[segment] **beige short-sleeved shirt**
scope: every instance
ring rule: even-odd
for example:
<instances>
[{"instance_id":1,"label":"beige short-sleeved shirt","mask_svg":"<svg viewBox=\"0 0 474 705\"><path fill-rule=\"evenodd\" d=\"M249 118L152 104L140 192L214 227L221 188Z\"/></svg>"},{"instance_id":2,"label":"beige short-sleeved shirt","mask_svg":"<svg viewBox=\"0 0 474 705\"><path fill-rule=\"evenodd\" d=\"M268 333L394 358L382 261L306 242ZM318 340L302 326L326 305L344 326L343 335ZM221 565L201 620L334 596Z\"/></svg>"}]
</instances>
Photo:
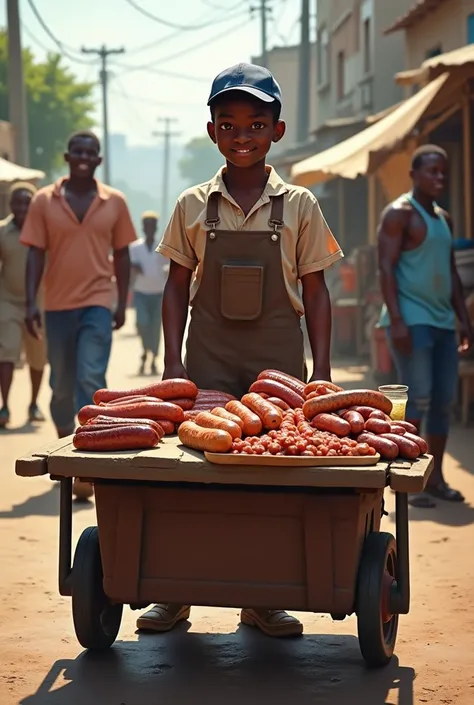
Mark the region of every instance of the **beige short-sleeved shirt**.
<instances>
[{"instance_id":1,"label":"beige short-sleeved shirt","mask_svg":"<svg viewBox=\"0 0 474 705\"><path fill-rule=\"evenodd\" d=\"M25 287L25 275L27 254L28 250L20 241L20 231L18 227L15 223L11 214L5 220L0 222L0 305L4 301L24 306L26 298Z\"/></svg>"},{"instance_id":2,"label":"beige short-sleeved shirt","mask_svg":"<svg viewBox=\"0 0 474 705\"><path fill-rule=\"evenodd\" d=\"M205 224L207 200L210 194L217 191L222 194L219 204L219 228L234 231L237 239L240 231L264 231L269 229L268 223L271 207L270 198L284 193L284 225L281 238L282 267L287 290L291 303L300 315L305 314L298 283L304 275L325 269L343 257L342 251L327 224L315 196L305 188L285 183L273 168L268 166L269 177L262 195L246 216L229 193L223 179L224 167L209 181L184 191L179 198L157 251L179 264L194 271L195 275L191 287L191 305L200 283L205 248L207 228Z\"/></svg>"},{"instance_id":3,"label":"beige short-sleeved shirt","mask_svg":"<svg viewBox=\"0 0 474 705\"><path fill-rule=\"evenodd\" d=\"M39 190L32 200L21 235L20 241L25 245L37 247L48 252L48 260L44 278L44 307L46 311L67 310L89 306L99 306L110 307L112 302L112 264L109 256L111 251L124 248L137 239L124 194L97 181L97 194L81 223L63 195L64 179Z\"/></svg>"}]
</instances>

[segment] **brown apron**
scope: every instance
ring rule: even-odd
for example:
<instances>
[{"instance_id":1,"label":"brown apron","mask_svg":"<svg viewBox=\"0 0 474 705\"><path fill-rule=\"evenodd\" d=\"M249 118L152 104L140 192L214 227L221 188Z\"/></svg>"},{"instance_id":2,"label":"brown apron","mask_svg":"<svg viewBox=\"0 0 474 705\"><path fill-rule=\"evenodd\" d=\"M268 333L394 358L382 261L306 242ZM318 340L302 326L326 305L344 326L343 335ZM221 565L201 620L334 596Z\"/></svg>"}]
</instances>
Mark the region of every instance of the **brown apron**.
<instances>
[{"instance_id":1,"label":"brown apron","mask_svg":"<svg viewBox=\"0 0 474 705\"><path fill-rule=\"evenodd\" d=\"M208 229L201 281L193 302L187 344L186 369L191 379L201 388L216 389L230 393L240 398L262 370L272 367L302 379L306 378L303 337L299 316L290 302L284 279L281 256L280 231L283 226L283 196L272 197L269 231L233 231L216 229L220 221L218 212L220 193L213 192L207 202L206 225Z\"/></svg>"}]
</instances>

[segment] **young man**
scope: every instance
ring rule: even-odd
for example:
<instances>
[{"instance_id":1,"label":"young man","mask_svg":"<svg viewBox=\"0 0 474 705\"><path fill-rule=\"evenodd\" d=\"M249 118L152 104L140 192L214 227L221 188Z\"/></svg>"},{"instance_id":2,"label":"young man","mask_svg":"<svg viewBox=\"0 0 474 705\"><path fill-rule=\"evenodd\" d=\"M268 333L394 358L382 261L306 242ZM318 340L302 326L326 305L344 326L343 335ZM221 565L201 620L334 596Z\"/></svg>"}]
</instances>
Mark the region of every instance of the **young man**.
<instances>
[{"instance_id":1,"label":"young man","mask_svg":"<svg viewBox=\"0 0 474 705\"><path fill-rule=\"evenodd\" d=\"M415 506L429 508L436 506L432 496L454 502L464 501L461 493L449 487L443 476L442 463L447 440L452 406L456 394L458 359L458 351L466 351L472 343L472 332L464 300L462 285L455 266L452 243L452 224L449 214L441 209L436 203L446 187L448 164L446 152L435 145L424 145L413 154L411 174L413 189L388 206L382 216L378 239L381 286L385 304L380 324L387 328L387 335L401 383L410 387L406 418L419 428L422 421L426 419L427 438L435 465L425 493L411 497L410 502ZM461 343L458 347L455 328L455 315L459 318Z\"/></svg>"},{"instance_id":2,"label":"young man","mask_svg":"<svg viewBox=\"0 0 474 705\"><path fill-rule=\"evenodd\" d=\"M286 184L265 161L272 143L281 141L286 125L280 120L281 98L280 88L269 71L259 66L240 64L223 72L214 80L208 104L212 113L207 132L226 160L226 166L210 181L185 191L179 199L158 250L172 261L163 299L165 362L164 378L189 377L201 388L219 389L240 397L264 368L275 368L303 379L305 375L303 340L299 317L305 314L313 359L313 378L330 379L331 306L323 271L343 255L322 215L316 198L306 189ZM282 610L244 609L241 615L242 623L256 626L270 636L291 636L302 634L302 624ZM165 632L190 615L190 606L159 604L137 620L137 628ZM181 353L189 302L192 308L185 363Z\"/></svg>"},{"instance_id":3,"label":"young man","mask_svg":"<svg viewBox=\"0 0 474 705\"><path fill-rule=\"evenodd\" d=\"M101 161L99 139L91 132L81 132L71 136L65 156L70 175L38 191L32 202L22 233L21 242L29 247L26 282L27 292L26 324L31 335L37 336L41 322L36 300L37 289L48 257L44 280L45 325L49 360L51 368L51 414L59 437L70 435L74 430L76 412L84 405L91 403L93 394L98 388L106 386L106 372L110 353L113 327L117 330L124 325L130 270L128 245L137 238L123 194L96 180L94 174ZM109 259L109 252L113 250L113 264L118 290L118 305L114 315L111 310L112 288L112 269ZM85 488L75 482L76 496L91 493L91 487Z\"/></svg>"},{"instance_id":4,"label":"young man","mask_svg":"<svg viewBox=\"0 0 474 705\"><path fill-rule=\"evenodd\" d=\"M45 340L32 337L27 331L24 322L24 314L26 302L25 277L27 250L20 242L20 235L36 188L32 184L19 182L10 189L10 203L11 215L0 223L0 387L2 398L2 407L0 411L0 427L5 427L10 421L9 395L12 382L15 363L20 359L22 346L25 352L30 371L31 387L31 400L28 410L29 421L44 421L44 417L36 404L46 362Z\"/></svg>"},{"instance_id":5,"label":"young man","mask_svg":"<svg viewBox=\"0 0 474 705\"><path fill-rule=\"evenodd\" d=\"M151 356L150 374L157 374L156 360L158 353L161 336L162 318L162 299L167 273L169 269L168 262L162 255L156 252L157 244L155 240L158 224L158 215L150 210L142 215L142 225L145 238L132 244L130 248L130 253L132 272L135 276L133 286L137 328L142 343L143 351L141 359L140 374L144 374L149 352Z\"/></svg>"}]
</instances>

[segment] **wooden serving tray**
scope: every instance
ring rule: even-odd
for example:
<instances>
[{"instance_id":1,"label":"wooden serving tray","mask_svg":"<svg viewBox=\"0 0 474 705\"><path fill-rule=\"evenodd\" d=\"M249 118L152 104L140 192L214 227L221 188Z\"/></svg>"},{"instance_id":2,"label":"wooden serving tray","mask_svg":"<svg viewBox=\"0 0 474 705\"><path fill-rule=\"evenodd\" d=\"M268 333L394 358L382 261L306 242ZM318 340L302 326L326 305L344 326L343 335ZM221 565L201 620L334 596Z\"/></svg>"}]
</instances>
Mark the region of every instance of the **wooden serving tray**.
<instances>
[{"instance_id":1,"label":"wooden serving tray","mask_svg":"<svg viewBox=\"0 0 474 705\"><path fill-rule=\"evenodd\" d=\"M332 456L328 457L290 456L280 456L245 454L238 454L205 452L204 454L207 461L211 463L222 465L261 466L284 467L322 467L369 466L376 465L380 459L379 453L373 456Z\"/></svg>"}]
</instances>

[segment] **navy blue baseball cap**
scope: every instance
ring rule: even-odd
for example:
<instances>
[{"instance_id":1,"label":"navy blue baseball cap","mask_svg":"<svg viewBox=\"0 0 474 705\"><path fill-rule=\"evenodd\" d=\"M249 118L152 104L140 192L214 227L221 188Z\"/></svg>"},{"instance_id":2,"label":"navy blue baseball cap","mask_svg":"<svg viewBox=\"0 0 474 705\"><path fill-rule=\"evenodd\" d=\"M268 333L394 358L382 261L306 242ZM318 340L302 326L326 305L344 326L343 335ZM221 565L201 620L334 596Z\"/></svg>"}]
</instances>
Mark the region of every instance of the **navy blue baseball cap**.
<instances>
[{"instance_id":1,"label":"navy blue baseball cap","mask_svg":"<svg viewBox=\"0 0 474 705\"><path fill-rule=\"evenodd\" d=\"M217 97L229 91L239 90L247 93L265 102L270 103L276 101L281 104L282 100L281 95L281 90L279 85L269 70L261 66L243 63L239 64L224 70L214 79L207 105L209 106Z\"/></svg>"}]
</instances>

